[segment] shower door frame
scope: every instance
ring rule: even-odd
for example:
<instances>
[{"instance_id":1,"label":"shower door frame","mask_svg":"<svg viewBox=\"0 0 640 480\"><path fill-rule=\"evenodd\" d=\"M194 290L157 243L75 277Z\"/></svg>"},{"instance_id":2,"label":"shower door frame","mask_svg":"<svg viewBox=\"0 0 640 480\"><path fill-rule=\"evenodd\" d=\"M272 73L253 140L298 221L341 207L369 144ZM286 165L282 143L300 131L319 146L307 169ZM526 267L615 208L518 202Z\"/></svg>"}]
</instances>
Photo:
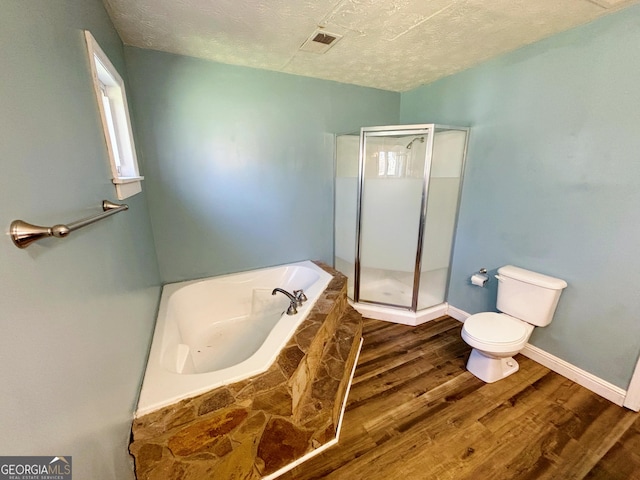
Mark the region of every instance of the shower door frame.
<instances>
[{"instance_id":1,"label":"shower door frame","mask_svg":"<svg viewBox=\"0 0 640 480\"><path fill-rule=\"evenodd\" d=\"M429 124L393 125L368 127L363 127L360 132L359 147L356 219L356 244L354 264L354 283L353 302L358 303L363 303L388 307L417 313L418 307L424 233L428 203L428 195L433 153L433 148L436 130L457 130L466 132L461 168L454 228L444 295L446 300L448 294L451 271L451 264L455 243L455 233L457 228L469 137L469 127L461 127L430 123ZM362 198L364 189L365 175L365 133L374 133L368 136L383 137L397 135L427 135L428 140L425 151L425 163L423 171L422 188L418 234L411 305L410 307L371 300L360 300L361 254Z\"/></svg>"}]
</instances>

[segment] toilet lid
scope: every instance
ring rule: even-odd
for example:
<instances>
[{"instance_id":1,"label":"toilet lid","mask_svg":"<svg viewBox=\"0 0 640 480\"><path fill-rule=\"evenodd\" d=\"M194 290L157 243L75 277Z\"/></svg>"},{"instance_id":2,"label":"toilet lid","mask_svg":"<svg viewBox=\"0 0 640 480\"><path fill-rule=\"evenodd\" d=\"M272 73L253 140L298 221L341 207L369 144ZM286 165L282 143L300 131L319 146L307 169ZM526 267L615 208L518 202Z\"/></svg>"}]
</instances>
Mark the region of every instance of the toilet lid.
<instances>
[{"instance_id":1,"label":"toilet lid","mask_svg":"<svg viewBox=\"0 0 640 480\"><path fill-rule=\"evenodd\" d=\"M527 328L525 323L519 320L504 314L489 312L482 313L473 315L466 319L463 327L467 334L481 342L495 344L515 343L523 340L528 333Z\"/></svg>"}]
</instances>

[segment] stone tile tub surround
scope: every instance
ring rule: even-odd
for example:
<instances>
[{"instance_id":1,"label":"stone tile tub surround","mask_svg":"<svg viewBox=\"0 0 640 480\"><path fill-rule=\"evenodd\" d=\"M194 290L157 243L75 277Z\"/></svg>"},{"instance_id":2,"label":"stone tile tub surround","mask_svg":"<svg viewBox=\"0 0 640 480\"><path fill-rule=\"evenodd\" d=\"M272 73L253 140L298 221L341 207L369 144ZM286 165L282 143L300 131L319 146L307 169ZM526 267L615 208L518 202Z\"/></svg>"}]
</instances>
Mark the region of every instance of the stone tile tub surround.
<instances>
[{"instance_id":1,"label":"stone tile tub surround","mask_svg":"<svg viewBox=\"0 0 640 480\"><path fill-rule=\"evenodd\" d=\"M133 423L130 451L135 459L137 480L198 480L207 478L255 480L266 477L273 478L299 459L312 455L337 439L342 410L361 343L362 317L346 303L346 277L324 264L314 262L334 277L302 323L266 372L244 380L216 388L206 393L176 403L135 419Z\"/></svg>"}]
</instances>

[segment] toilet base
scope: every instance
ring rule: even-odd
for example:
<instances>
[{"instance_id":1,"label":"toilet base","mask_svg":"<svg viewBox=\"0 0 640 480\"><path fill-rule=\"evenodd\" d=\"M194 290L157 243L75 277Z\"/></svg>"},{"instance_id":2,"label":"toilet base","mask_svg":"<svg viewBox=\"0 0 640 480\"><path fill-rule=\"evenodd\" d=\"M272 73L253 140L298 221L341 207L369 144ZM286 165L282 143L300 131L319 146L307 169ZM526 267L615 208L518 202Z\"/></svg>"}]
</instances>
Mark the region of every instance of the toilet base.
<instances>
[{"instance_id":1,"label":"toilet base","mask_svg":"<svg viewBox=\"0 0 640 480\"><path fill-rule=\"evenodd\" d=\"M518 371L519 367L518 362L511 357L499 358L495 358L487 356L474 348L472 351L466 366L467 370L480 379L487 383L492 383L504 378Z\"/></svg>"}]
</instances>

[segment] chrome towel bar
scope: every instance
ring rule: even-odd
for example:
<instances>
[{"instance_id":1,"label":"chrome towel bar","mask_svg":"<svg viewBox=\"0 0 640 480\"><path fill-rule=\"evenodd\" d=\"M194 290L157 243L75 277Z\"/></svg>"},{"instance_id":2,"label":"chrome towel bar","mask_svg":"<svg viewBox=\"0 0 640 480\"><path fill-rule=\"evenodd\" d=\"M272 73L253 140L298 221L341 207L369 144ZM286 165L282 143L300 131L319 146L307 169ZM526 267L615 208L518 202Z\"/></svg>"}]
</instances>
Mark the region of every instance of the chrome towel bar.
<instances>
[{"instance_id":1,"label":"chrome towel bar","mask_svg":"<svg viewBox=\"0 0 640 480\"><path fill-rule=\"evenodd\" d=\"M103 212L68 224L58 224L51 227L44 227L30 224L21 220L14 220L10 226L10 234L15 245L19 248L26 248L32 243L41 239L52 236L59 238L64 238L72 232L85 226L89 225L114 214L129 209L128 205L124 204L116 204L103 199L102 206Z\"/></svg>"}]
</instances>

